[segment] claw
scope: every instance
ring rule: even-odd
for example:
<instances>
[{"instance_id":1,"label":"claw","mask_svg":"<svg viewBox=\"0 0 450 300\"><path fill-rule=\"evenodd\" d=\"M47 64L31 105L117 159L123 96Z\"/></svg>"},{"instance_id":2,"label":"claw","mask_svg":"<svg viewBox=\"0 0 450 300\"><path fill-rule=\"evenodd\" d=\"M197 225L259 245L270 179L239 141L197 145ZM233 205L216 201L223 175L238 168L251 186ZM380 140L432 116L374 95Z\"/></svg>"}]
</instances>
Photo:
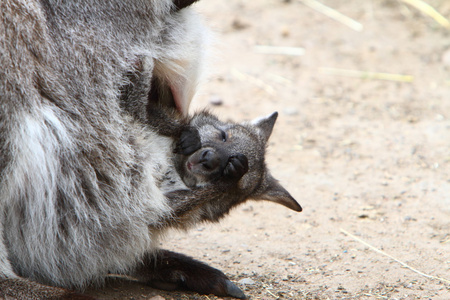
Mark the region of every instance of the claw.
<instances>
[{"instance_id":1,"label":"claw","mask_svg":"<svg viewBox=\"0 0 450 300\"><path fill-rule=\"evenodd\" d=\"M229 160L227 165L224 170L224 175L229 178L236 179L234 180L239 180L243 175L247 173L249 169L248 164L248 160L246 156L242 154L238 153L240 154L234 155L229 157Z\"/></svg>"},{"instance_id":2,"label":"claw","mask_svg":"<svg viewBox=\"0 0 450 300\"><path fill-rule=\"evenodd\" d=\"M225 282L226 286L226 290L227 296L229 296L240 299L247 299L246 295L244 294L242 290L235 285L235 284L228 280Z\"/></svg>"},{"instance_id":3,"label":"claw","mask_svg":"<svg viewBox=\"0 0 450 300\"><path fill-rule=\"evenodd\" d=\"M202 147L200 137L198 132L195 128L189 127L188 126L181 134L179 141L178 141L174 152L177 153L184 155L190 155Z\"/></svg>"}]
</instances>

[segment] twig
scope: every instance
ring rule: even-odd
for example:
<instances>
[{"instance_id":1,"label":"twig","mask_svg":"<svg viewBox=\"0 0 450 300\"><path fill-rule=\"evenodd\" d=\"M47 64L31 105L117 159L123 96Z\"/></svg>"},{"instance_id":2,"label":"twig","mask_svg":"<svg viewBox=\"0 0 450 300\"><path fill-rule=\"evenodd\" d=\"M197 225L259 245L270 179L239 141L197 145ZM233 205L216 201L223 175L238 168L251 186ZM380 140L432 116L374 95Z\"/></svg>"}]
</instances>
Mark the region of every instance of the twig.
<instances>
[{"instance_id":1,"label":"twig","mask_svg":"<svg viewBox=\"0 0 450 300\"><path fill-rule=\"evenodd\" d=\"M388 299L388 297L386 296L376 295L378 294L373 295L371 294L365 293L362 295L369 297L376 297L384 299Z\"/></svg>"},{"instance_id":2,"label":"twig","mask_svg":"<svg viewBox=\"0 0 450 300\"><path fill-rule=\"evenodd\" d=\"M423 13L429 16L434 19L437 23L446 28L450 28L450 23L448 19L443 16L431 6L425 2L421 0L400 0L414 7Z\"/></svg>"},{"instance_id":3,"label":"twig","mask_svg":"<svg viewBox=\"0 0 450 300\"><path fill-rule=\"evenodd\" d=\"M270 291L268 286L265 284L263 284L263 286L265 289L267 293L268 293L276 299L280 298L278 297Z\"/></svg>"},{"instance_id":4,"label":"twig","mask_svg":"<svg viewBox=\"0 0 450 300\"><path fill-rule=\"evenodd\" d=\"M446 283L450 283L450 280L430 275L429 275L417 270L392 256L381 250L376 248L368 243L352 234L341 228L340 231L346 235L363 244L378 253L390 258L398 263L414 272L418 273L418 274L427 278L433 279L446 282Z\"/></svg>"},{"instance_id":5,"label":"twig","mask_svg":"<svg viewBox=\"0 0 450 300\"><path fill-rule=\"evenodd\" d=\"M391 81L406 82L413 82L414 78L413 76L409 75L396 74L388 73L374 72L354 70L345 69L331 68L319 68L319 71L329 75L333 75L350 77L354 77L364 79L374 79Z\"/></svg>"},{"instance_id":6,"label":"twig","mask_svg":"<svg viewBox=\"0 0 450 300\"><path fill-rule=\"evenodd\" d=\"M330 18L331 18L349 27L354 30L359 32L363 30L363 25L360 23L327 6L315 0L300 0L300 3L301 2L307 6L323 14Z\"/></svg>"},{"instance_id":7,"label":"twig","mask_svg":"<svg viewBox=\"0 0 450 300\"><path fill-rule=\"evenodd\" d=\"M274 54L278 55L297 56L301 56L305 54L305 50L304 48L296 47L288 47L274 46L258 45L254 47L255 51L262 54Z\"/></svg>"}]
</instances>

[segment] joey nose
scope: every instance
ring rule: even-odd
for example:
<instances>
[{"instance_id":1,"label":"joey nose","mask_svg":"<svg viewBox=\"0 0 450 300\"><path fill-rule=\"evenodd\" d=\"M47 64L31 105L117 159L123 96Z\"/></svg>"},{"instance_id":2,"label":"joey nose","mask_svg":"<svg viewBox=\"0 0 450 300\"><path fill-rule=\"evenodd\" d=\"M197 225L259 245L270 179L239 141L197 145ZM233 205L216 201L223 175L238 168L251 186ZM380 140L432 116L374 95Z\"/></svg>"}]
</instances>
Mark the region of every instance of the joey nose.
<instances>
[{"instance_id":1,"label":"joey nose","mask_svg":"<svg viewBox=\"0 0 450 300\"><path fill-rule=\"evenodd\" d=\"M199 163L201 163L203 167L207 170L213 170L220 166L220 160L218 154L211 150L204 150L201 154L200 158Z\"/></svg>"}]
</instances>

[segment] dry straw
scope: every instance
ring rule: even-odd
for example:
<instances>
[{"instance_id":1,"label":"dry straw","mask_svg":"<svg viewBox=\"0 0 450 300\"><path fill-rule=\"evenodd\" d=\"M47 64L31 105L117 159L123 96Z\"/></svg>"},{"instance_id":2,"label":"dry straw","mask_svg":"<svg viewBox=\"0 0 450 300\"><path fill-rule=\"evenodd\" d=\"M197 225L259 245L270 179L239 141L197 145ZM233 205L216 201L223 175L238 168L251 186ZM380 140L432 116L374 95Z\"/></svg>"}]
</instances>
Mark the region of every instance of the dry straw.
<instances>
[{"instance_id":1,"label":"dry straw","mask_svg":"<svg viewBox=\"0 0 450 300\"><path fill-rule=\"evenodd\" d=\"M263 54L285 55L290 56L301 56L305 54L305 49L300 47L290 47L276 46L260 45L256 45L254 48L255 52Z\"/></svg>"},{"instance_id":2,"label":"dry straw","mask_svg":"<svg viewBox=\"0 0 450 300\"><path fill-rule=\"evenodd\" d=\"M437 280L450 284L450 280L426 274L416 269L401 261L387 253L373 246L365 241L361 239L341 228L340 231L346 235L350 237L373 250L378 253L390 258L400 264L404 267L418 274L427 278Z\"/></svg>"},{"instance_id":3,"label":"dry straw","mask_svg":"<svg viewBox=\"0 0 450 300\"><path fill-rule=\"evenodd\" d=\"M402 82L413 82L414 77L410 75L397 74L389 73L375 72L355 70L335 68L325 68L325 67L318 70L324 74L338 76L353 77L363 79L371 79L382 80Z\"/></svg>"},{"instance_id":4,"label":"dry straw","mask_svg":"<svg viewBox=\"0 0 450 300\"><path fill-rule=\"evenodd\" d=\"M425 2L421 0L400 0L414 7L423 13L429 16L434 19L437 23L446 28L450 28L450 23L448 19L443 16L431 6Z\"/></svg>"},{"instance_id":5,"label":"dry straw","mask_svg":"<svg viewBox=\"0 0 450 300\"><path fill-rule=\"evenodd\" d=\"M236 78L241 81L246 82L248 82L262 89L266 92L271 95L275 95L275 89L270 85L269 85L262 80L258 78L248 74L242 72L234 68L232 69L231 70L231 74Z\"/></svg>"},{"instance_id":6,"label":"dry straw","mask_svg":"<svg viewBox=\"0 0 450 300\"><path fill-rule=\"evenodd\" d=\"M300 0L300 2L309 7L336 21L349 27L354 30L359 32L363 30L363 25L360 23L339 12L338 11L323 4L317 1L313 0Z\"/></svg>"}]
</instances>

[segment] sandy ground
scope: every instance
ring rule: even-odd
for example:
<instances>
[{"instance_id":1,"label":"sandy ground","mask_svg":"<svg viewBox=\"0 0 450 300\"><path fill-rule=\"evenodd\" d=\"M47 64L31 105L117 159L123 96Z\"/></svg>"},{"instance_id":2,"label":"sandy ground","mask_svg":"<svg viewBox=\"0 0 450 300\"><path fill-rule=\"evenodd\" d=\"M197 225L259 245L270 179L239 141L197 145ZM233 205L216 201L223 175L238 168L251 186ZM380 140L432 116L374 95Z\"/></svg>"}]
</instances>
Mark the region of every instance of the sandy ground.
<instances>
[{"instance_id":1,"label":"sandy ground","mask_svg":"<svg viewBox=\"0 0 450 300\"><path fill-rule=\"evenodd\" d=\"M280 113L269 147L268 163L274 175L281 181L304 208L301 214L271 203L251 202L235 209L221 224L201 226L187 233L173 233L161 246L190 255L222 270L244 290L250 299L450 299L450 31L401 1L387 0L322 0L322 2L361 23L364 30L356 31L317 12L298 1L266 0L251 1L235 0L202 0L195 6L216 34L216 57L211 66L209 81L203 85L193 104L193 109L209 107L224 119L247 120L276 111ZM205 296L189 293L168 293L148 288L139 284L113 280L103 289L89 292L104 299L219 299L213 295ZM330 68L413 75L412 82L374 79L367 75L354 77L331 74ZM255 45L301 47L305 53L300 56L258 53ZM450 1L426 0L444 15L450 17ZM218 106L210 103L223 102Z\"/></svg>"}]
</instances>

